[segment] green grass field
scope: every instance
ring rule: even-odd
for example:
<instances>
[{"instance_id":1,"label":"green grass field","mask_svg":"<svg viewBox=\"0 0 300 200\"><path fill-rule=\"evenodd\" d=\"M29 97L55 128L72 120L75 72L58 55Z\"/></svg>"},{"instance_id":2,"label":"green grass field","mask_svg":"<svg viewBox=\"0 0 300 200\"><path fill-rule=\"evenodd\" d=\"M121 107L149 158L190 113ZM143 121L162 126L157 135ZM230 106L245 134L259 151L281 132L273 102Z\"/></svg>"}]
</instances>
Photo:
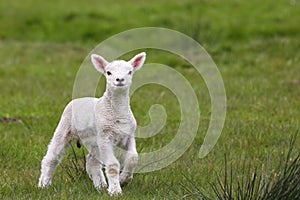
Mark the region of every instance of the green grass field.
<instances>
[{"instance_id":1,"label":"green grass field","mask_svg":"<svg viewBox=\"0 0 300 200\"><path fill-rule=\"evenodd\" d=\"M81 63L90 51L99 43L110 36L129 29L149 26L170 28L181 32L197 40L213 58L223 78L227 96L227 114L224 129L214 149L203 159L199 159L198 154L208 126L210 114L210 97L203 81L192 68L165 53L146 49L148 62L159 62L173 67L187 78L197 93L201 114L199 130L193 143L180 159L162 170L143 174L136 174L131 184L123 188L123 196L119 199L174 199L185 198L199 188L214 197L210 183L217 182L217 175L224 174L224 153L236 177L241 177L243 163L253 169L274 171L278 165L282 155L288 151L290 139L300 128L300 2L296 0L262 1L241 1L237 0L223 1L194 0L174 1L159 0L151 1L105 1L40 1L26 0L24 1L0 1L0 141L0 199L97 199L101 198L110 199L106 192L97 192L83 169L83 149L75 149L77 161L71 148L67 153L61 165L56 171L51 188L42 190L37 187L40 170L40 164L64 107L72 98L73 83ZM148 152L166 145L174 136L180 122L180 115L176 98L167 90L156 85L143 87L133 95L131 105L138 122L141 126L149 123L148 111L151 105L157 103L164 105L168 115L167 123L161 133L150 139L137 139L138 152ZM300 153L300 138L298 133L293 156ZM96 93L99 97L103 89L103 82Z\"/></svg>"}]
</instances>

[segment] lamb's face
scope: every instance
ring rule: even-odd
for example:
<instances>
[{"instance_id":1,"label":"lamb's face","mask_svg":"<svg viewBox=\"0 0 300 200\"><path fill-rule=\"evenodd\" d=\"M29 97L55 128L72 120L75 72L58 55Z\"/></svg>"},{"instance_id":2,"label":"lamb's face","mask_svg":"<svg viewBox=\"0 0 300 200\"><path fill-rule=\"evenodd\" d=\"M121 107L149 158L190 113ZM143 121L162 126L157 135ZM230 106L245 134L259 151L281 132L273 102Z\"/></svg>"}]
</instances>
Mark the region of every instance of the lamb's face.
<instances>
[{"instance_id":1,"label":"lamb's face","mask_svg":"<svg viewBox=\"0 0 300 200\"><path fill-rule=\"evenodd\" d=\"M108 86L115 89L124 89L130 87L130 86L132 82L132 76L134 72L134 70L133 66L129 63L125 61L121 60L117 61L114 61L107 65L105 69L105 74Z\"/></svg>"},{"instance_id":2,"label":"lamb's face","mask_svg":"<svg viewBox=\"0 0 300 200\"><path fill-rule=\"evenodd\" d=\"M98 55L94 54L91 55L92 62L95 68L100 72L104 74L107 80L107 86L114 89L125 89L131 86L132 78L133 73L141 68L145 60L146 56L145 52L138 54L135 56L129 61L128 62L123 60L117 60L110 63L108 62L102 57Z\"/></svg>"}]
</instances>

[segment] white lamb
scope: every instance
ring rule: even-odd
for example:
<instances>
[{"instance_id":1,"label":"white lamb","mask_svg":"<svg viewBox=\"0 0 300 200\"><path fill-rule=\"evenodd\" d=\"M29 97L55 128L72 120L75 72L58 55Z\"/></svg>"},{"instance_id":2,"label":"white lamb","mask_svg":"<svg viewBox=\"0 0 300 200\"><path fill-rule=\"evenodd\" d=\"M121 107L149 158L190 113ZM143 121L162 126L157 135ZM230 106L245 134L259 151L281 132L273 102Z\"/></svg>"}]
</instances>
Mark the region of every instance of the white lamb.
<instances>
[{"instance_id":1,"label":"white lamb","mask_svg":"<svg viewBox=\"0 0 300 200\"><path fill-rule=\"evenodd\" d=\"M147 55L143 52L133 57L130 61L118 60L109 63L102 57L95 54L91 55L91 59L94 66L97 70L105 75L107 82L105 94L100 98L91 98L91 97L76 99L70 102L66 107L52 139L48 147L47 152L42 161L41 168L41 175L39 179L38 187L46 187L51 185L53 175L56 168L61 161L66 149L74 138L79 140L86 146L89 151L86 162L86 169L96 189L101 189L107 187L106 177L108 182L108 193L111 195L117 195L122 193L120 185L129 183L133 177L133 171L138 161L138 156L134 137L134 133L136 129L136 121L130 108L130 102L129 91L132 80L132 76L135 71L141 68ZM124 163L124 167L120 174L120 164L114 154L114 146L122 147L126 152ZM102 164L105 167L106 179L102 171Z\"/></svg>"}]
</instances>

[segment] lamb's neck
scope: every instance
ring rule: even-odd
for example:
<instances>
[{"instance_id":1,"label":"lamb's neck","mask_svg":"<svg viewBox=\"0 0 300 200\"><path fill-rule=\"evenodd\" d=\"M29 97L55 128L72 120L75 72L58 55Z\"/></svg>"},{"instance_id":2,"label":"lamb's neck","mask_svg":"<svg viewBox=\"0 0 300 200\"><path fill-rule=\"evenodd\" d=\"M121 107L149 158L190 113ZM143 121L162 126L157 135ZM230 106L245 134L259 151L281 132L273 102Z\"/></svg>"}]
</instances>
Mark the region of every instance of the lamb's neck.
<instances>
[{"instance_id":1,"label":"lamb's neck","mask_svg":"<svg viewBox=\"0 0 300 200\"><path fill-rule=\"evenodd\" d=\"M109 89L107 89L104 95L105 98L107 102L110 106L113 112L114 117L115 117L118 119L127 119L130 115L129 116L130 110L130 106L129 89L124 90L112 91Z\"/></svg>"}]
</instances>

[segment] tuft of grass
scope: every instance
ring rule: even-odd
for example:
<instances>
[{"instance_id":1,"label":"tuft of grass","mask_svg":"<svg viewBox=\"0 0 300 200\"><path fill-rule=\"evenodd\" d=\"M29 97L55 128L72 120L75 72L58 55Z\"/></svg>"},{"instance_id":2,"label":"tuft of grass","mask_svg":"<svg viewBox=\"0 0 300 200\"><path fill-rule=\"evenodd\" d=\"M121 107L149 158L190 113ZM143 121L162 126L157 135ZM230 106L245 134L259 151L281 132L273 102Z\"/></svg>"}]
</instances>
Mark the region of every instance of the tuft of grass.
<instances>
[{"instance_id":1,"label":"tuft of grass","mask_svg":"<svg viewBox=\"0 0 300 200\"><path fill-rule=\"evenodd\" d=\"M299 153L294 157L296 158L292 158L292 154L293 146L295 145L296 135L295 136L291 141L290 146L290 148L286 157L283 170L281 170L276 173L267 180L267 183L261 188L265 188L265 192L264 190L263 193L262 199L266 199L264 200L271 199L287 199L285 200L292 199L300 199L300 153Z\"/></svg>"},{"instance_id":2,"label":"tuft of grass","mask_svg":"<svg viewBox=\"0 0 300 200\"><path fill-rule=\"evenodd\" d=\"M80 148L81 150L76 150L73 146L73 144L71 144L70 147L72 151L71 152L68 156L67 159L68 161L61 164L61 166L63 170L68 176L71 182L74 182L79 178L86 175L86 157L85 155L86 153L84 148Z\"/></svg>"},{"instance_id":3,"label":"tuft of grass","mask_svg":"<svg viewBox=\"0 0 300 200\"><path fill-rule=\"evenodd\" d=\"M296 137L297 133L290 141L290 146L284 162L280 162L277 168L277 170L269 172L268 170L264 171L264 170L259 171L257 167L251 170L251 166L247 167L244 162L241 170L243 175L240 177L234 175L235 172L231 164L229 171L228 168L228 163L226 153L224 156L224 171L223 180L219 175L216 181L210 184L214 194L214 198L205 191L194 184L192 180L185 176L184 177L190 183L187 185L181 185L187 194L186 194L180 198L185 199L192 197L198 199L210 200L214 199L223 200L280 200L300 199L300 152L292 159L292 152L295 145ZM284 160L282 155L281 161Z\"/></svg>"}]
</instances>

